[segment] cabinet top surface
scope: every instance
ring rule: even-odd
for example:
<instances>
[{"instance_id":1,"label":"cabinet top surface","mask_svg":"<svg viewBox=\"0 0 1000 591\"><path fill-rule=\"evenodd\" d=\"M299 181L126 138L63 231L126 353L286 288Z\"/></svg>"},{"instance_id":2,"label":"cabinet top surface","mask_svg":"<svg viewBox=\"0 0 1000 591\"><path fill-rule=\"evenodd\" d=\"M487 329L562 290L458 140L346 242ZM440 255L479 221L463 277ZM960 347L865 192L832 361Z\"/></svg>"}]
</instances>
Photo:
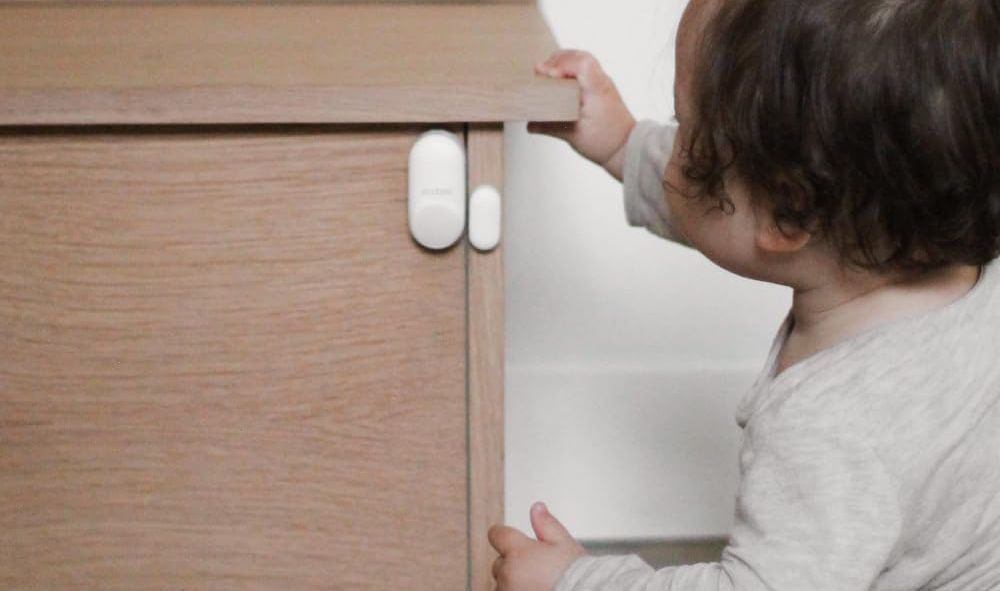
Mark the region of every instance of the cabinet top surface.
<instances>
[{"instance_id":1,"label":"cabinet top surface","mask_svg":"<svg viewBox=\"0 0 1000 591\"><path fill-rule=\"evenodd\" d=\"M504 4L173 5L0 6L0 124L293 123L452 122L526 120L575 120L578 112L578 87L573 80L554 80L535 75L532 66L557 48L535 6Z\"/></svg>"}]
</instances>

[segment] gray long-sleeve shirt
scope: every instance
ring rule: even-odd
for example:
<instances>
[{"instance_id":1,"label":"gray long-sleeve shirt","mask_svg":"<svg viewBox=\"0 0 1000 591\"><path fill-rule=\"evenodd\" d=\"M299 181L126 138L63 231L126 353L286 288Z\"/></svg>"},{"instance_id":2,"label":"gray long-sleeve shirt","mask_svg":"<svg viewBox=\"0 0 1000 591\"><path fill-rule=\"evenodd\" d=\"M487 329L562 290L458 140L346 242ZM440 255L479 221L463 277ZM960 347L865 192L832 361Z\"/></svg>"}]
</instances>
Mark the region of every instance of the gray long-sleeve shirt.
<instances>
[{"instance_id":1,"label":"gray long-sleeve shirt","mask_svg":"<svg viewBox=\"0 0 1000 591\"><path fill-rule=\"evenodd\" d=\"M775 360L791 326L787 319L776 337L764 370L740 403L735 419L743 430L735 523L720 562L653 569L636 555L579 557L562 575L554 591L740 591L903 590L983 591L1000 589L1000 263L985 265L973 290L941 309L872 329L822 351L774 376ZM660 178L673 144L672 129L644 120L632 131L626 148L624 186L627 221L665 238L678 239L670 226Z\"/></svg>"}]
</instances>

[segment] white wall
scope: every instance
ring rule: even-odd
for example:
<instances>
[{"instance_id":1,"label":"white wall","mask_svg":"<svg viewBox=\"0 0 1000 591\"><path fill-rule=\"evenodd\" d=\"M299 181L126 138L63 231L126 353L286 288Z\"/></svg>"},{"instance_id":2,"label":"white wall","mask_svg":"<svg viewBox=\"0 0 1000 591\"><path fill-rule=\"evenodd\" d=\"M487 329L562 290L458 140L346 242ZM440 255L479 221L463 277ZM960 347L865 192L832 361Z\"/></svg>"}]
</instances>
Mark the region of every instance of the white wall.
<instances>
[{"instance_id":1,"label":"white wall","mask_svg":"<svg viewBox=\"0 0 1000 591\"><path fill-rule=\"evenodd\" d=\"M738 278L714 266L696 252L666 242L625 222L620 184L556 139L527 134L523 123L508 125L505 224L507 311L506 463L507 471L506 522L530 533L528 510L532 502L543 499L579 539L670 538L726 534L731 523L737 471L736 456L739 434L732 415L739 397L753 379L790 301L787 290ZM586 49L597 56L637 118L665 120L672 116L673 38L684 3L678 0L542 0L541 8L560 46Z\"/></svg>"}]
</instances>

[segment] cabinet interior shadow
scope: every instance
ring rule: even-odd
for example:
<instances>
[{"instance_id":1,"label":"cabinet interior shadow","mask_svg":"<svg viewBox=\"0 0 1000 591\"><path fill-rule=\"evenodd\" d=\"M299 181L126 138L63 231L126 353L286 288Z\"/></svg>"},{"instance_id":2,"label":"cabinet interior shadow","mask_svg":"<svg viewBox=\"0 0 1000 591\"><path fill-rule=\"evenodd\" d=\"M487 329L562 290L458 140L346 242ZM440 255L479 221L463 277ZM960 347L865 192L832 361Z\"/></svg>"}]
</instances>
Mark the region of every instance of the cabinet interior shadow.
<instances>
[{"instance_id":1,"label":"cabinet interior shadow","mask_svg":"<svg viewBox=\"0 0 1000 591\"><path fill-rule=\"evenodd\" d=\"M700 540L663 541L657 540L625 541L601 541L582 542L583 546L593 555L620 555L636 553L655 569L671 566L708 562L716 562L720 560L722 551L728 541L723 538L712 538Z\"/></svg>"}]
</instances>

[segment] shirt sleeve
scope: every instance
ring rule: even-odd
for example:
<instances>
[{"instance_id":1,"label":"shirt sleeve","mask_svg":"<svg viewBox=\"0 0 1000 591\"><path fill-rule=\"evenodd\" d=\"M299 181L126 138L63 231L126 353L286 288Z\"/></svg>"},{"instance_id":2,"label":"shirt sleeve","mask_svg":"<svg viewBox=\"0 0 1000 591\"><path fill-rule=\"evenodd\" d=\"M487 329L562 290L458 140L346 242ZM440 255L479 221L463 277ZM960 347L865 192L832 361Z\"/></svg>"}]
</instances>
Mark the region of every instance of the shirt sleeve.
<instances>
[{"instance_id":1,"label":"shirt sleeve","mask_svg":"<svg viewBox=\"0 0 1000 591\"><path fill-rule=\"evenodd\" d=\"M660 124L651 120L640 120L633 128L627 140L624 157L623 184L626 219L629 225L641 227L662 238L687 245L687 240L671 225L669 208L666 199L663 184L667 164L673 150L676 128L674 124Z\"/></svg>"},{"instance_id":2,"label":"shirt sleeve","mask_svg":"<svg viewBox=\"0 0 1000 591\"><path fill-rule=\"evenodd\" d=\"M574 561L560 577L554 591L737 591L867 591L883 569L902 529L896 484L874 452L864 442L845 439L831 429L826 431L795 427L753 432L748 424L740 457L741 482L737 500L735 525L720 562L654 569L634 554L623 556L585 556Z\"/></svg>"}]
</instances>

